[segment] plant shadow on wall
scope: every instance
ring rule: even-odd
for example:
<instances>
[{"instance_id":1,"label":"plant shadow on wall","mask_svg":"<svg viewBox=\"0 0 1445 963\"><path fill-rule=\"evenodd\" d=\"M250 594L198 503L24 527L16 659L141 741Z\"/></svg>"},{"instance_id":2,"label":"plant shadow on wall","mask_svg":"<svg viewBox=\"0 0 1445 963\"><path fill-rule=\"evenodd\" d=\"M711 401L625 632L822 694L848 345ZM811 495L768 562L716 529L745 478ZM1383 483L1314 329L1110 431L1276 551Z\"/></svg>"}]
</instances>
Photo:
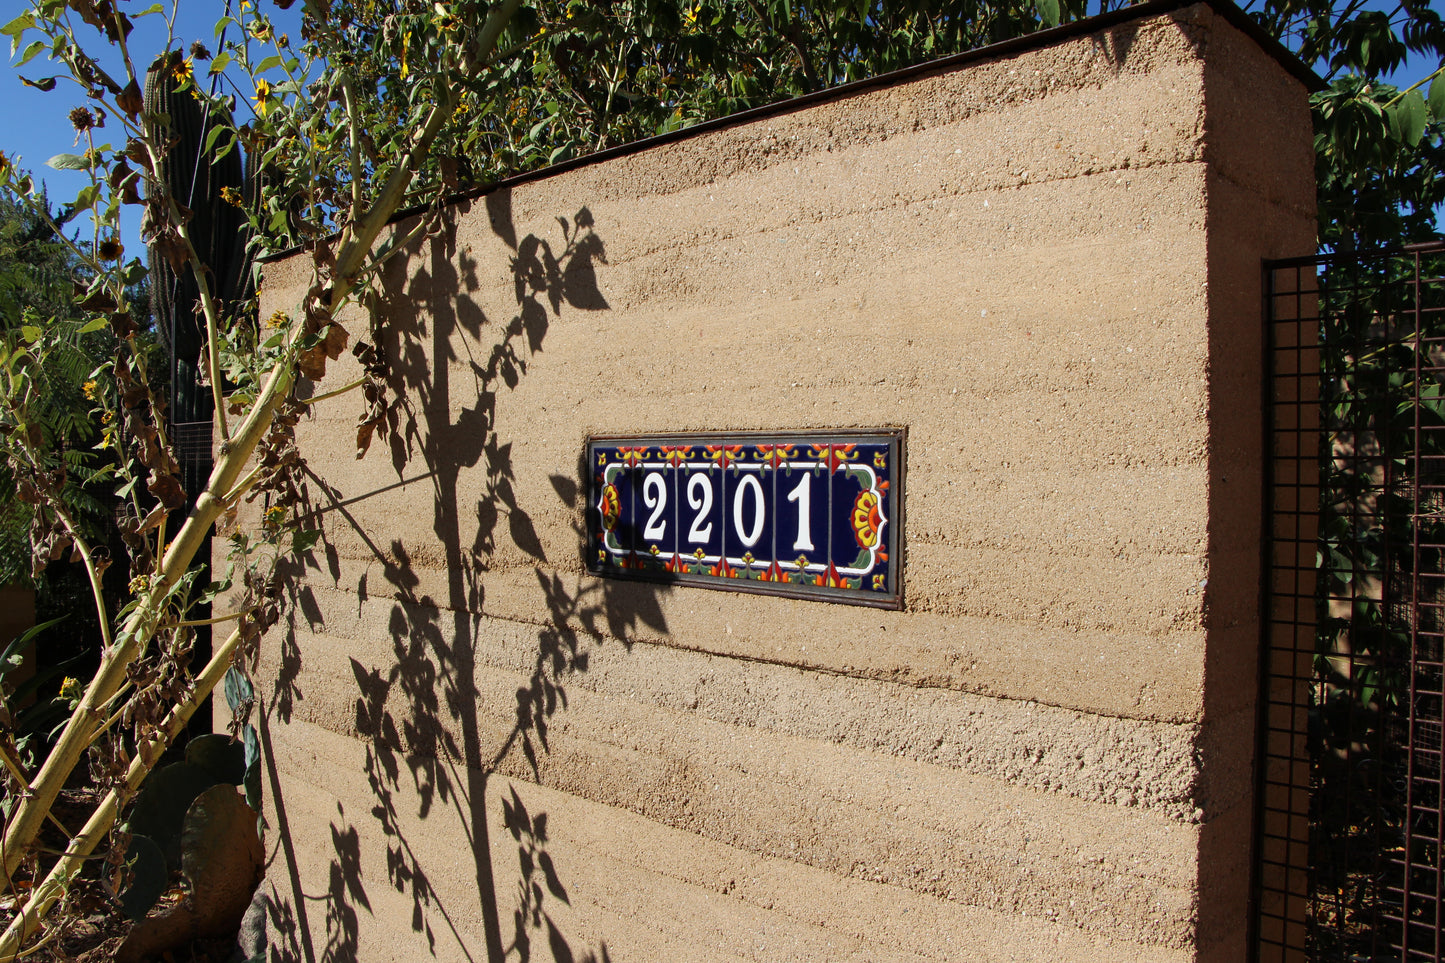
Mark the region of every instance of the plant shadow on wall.
<instances>
[{"instance_id":1,"label":"plant shadow on wall","mask_svg":"<svg viewBox=\"0 0 1445 963\"><path fill-rule=\"evenodd\" d=\"M278 843L288 874L270 871L273 957L314 963L360 959L360 912L373 913L374 886L362 868L380 863L366 848L385 846L386 886L412 900L411 926L437 958L478 960L473 921L480 915L488 961L547 959L569 963L609 960L606 945L575 951L554 921L555 904L569 902L569 893L548 850L548 815L530 808L499 772L540 782L552 717L568 706L568 678L588 670L588 649L607 637L627 642L640 627L666 632L658 597L667 587L626 587L555 570L514 485L513 441L496 435L498 408L525 376L551 325L568 309L605 310L593 265L606 260L587 208L560 224L560 246L533 234L517 240L506 190L484 198L492 229L510 248L517 312L500 326L468 296L481 287L470 249L456 251L453 215L466 213L467 204L450 209L438 236L395 260L372 306L378 348L356 350L369 372L383 374L392 401L379 403L371 392L361 446L373 428L387 439L397 484L358 496L304 467L303 505L324 523L321 543L284 580L292 604L282 625L277 682L260 720ZM346 588L336 535L347 527L366 549L355 591L358 613L389 595L393 658L384 666L349 660L357 692L353 736L365 743L365 774L375 801L369 813L348 812L339 802L331 827L332 856L325 893L304 890L274 753L274 725L306 719L305 680L329 671L325 665L305 666L304 638L322 627L324 613L310 580ZM431 485L432 538L419 547L365 528L352 507L402 486ZM545 617L506 620L485 614L487 571L530 567L545 601ZM504 924L501 898L512 883L494 877L486 796L490 790L517 849L514 909ZM468 840L478 903L462 905L431 884L434 873L455 879L457 853L438 856L435 838L459 838ZM586 520L579 483L587 467L579 459L576 476L553 474L547 498L559 498L572 513L576 548L584 546ZM412 558L445 579L444 598L425 593ZM501 704L494 680L524 678L509 705ZM475 403L457 408L453 401L475 390ZM378 564L387 586L370 585ZM515 638L535 638L519 655ZM420 514L408 499L408 520Z\"/></svg>"}]
</instances>

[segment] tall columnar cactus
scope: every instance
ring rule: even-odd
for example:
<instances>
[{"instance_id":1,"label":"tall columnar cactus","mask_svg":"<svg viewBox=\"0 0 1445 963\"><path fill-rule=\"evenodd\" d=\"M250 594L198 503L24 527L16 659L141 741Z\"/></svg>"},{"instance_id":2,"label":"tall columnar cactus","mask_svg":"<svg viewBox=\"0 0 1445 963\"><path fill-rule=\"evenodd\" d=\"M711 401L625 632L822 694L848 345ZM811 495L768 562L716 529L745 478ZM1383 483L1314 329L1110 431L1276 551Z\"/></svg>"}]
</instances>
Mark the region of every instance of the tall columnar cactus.
<instances>
[{"instance_id":1,"label":"tall columnar cactus","mask_svg":"<svg viewBox=\"0 0 1445 963\"><path fill-rule=\"evenodd\" d=\"M243 181L241 152L236 148L214 163L206 150L206 140L219 121L180 85L173 71L163 67L147 72L143 107L153 124L166 124L159 140L171 145L159 163L159 173L172 197L190 213L189 232L201 262L211 268L210 284L217 301L232 313L253 294L246 219L239 208L223 198L222 188L237 198ZM201 378L205 326L199 306L199 285L189 267L176 268L152 246L149 258L152 316L170 359L169 424L182 484L192 505L213 468L211 425L214 397ZM196 628L195 651L202 661L212 653L210 626ZM207 534L197 552L198 559L210 558L210 538ZM208 605L195 611L202 619L210 614Z\"/></svg>"},{"instance_id":2,"label":"tall columnar cactus","mask_svg":"<svg viewBox=\"0 0 1445 963\"><path fill-rule=\"evenodd\" d=\"M251 295L250 266L246 251L246 220L241 210L222 199L222 188L231 188L239 198L243 184L243 165L238 149L213 162L205 150L205 141L218 122L188 91L181 90L171 70L158 67L147 74L144 95L144 110L159 123L167 124L166 138L172 145L160 162L160 174L172 196L191 214L189 230L201 262L211 267L215 294L222 304L233 305ZM205 327L197 309L199 293L195 279L188 270L175 271L164 257L152 250L150 260L152 310L158 333L172 358L171 421L175 424L206 422L211 418L211 394L199 385L198 362ZM181 452L183 468L188 469L186 451Z\"/></svg>"}]
</instances>

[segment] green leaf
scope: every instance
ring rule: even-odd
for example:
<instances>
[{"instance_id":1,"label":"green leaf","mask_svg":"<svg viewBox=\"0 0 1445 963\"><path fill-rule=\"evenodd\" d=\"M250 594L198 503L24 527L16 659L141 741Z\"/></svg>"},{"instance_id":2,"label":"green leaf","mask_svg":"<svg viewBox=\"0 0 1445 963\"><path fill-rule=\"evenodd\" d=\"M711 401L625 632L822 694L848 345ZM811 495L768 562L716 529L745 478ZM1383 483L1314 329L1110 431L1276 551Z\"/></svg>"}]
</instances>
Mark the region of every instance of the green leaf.
<instances>
[{"instance_id":1,"label":"green leaf","mask_svg":"<svg viewBox=\"0 0 1445 963\"><path fill-rule=\"evenodd\" d=\"M299 554L310 550L320 538L321 533L319 529L298 530L293 536L292 543L292 551Z\"/></svg>"},{"instance_id":2,"label":"green leaf","mask_svg":"<svg viewBox=\"0 0 1445 963\"><path fill-rule=\"evenodd\" d=\"M1445 123L1445 74L1439 74L1432 82L1429 89L1428 103L1435 121Z\"/></svg>"},{"instance_id":3,"label":"green leaf","mask_svg":"<svg viewBox=\"0 0 1445 963\"><path fill-rule=\"evenodd\" d=\"M43 92L49 92L54 90L56 86L56 77L41 78L37 80L31 80L22 76L20 79L23 84L37 89Z\"/></svg>"},{"instance_id":4,"label":"green leaf","mask_svg":"<svg viewBox=\"0 0 1445 963\"><path fill-rule=\"evenodd\" d=\"M228 52L221 52L214 57L207 71L211 74L217 74L223 71L230 62L232 58Z\"/></svg>"},{"instance_id":5,"label":"green leaf","mask_svg":"<svg viewBox=\"0 0 1445 963\"><path fill-rule=\"evenodd\" d=\"M1391 136L1399 142L1408 147L1413 148L1419 144L1428 121L1428 113L1424 99L1418 90L1413 90L1402 97L1400 101L1389 110L1388 114Z\"/></svg>"},{"instance_id":6,"label":"green leaf","mask_svg":"<svg viewBox=\"0 0 1445 963\"><path fill-rule=\"evenodd\" d=\"M89 168L84 156L68 153L62 153L53 156L46 162L49 167L59 170L85 170Z\"/></svg>"},{"instance_id":7,"label":"green leaf","mask_svg":"<svg viewBox=\"0 0 1445 963\"><path fill-rule=\"evenodd\" d=\"M23 325L21 328L21 337L28 343L32 344L40 340L43 335L42 329L33 325Z\"/></svg>"},{"instance_id":8,"label":"green leaf","mask_svg":"<svg viewBox=\"0 0 1445 963\"><path fill-rule=\"evenodd\" d=\"M279 67L282 63L282 58L278 55L274 55L265 58L257 65L254 72L259 74Z\"/></svg>"},{"instance_id":9,"label":"green leaf","mask_svg":"<svg viewBox=\"0 0 1445 963\"><path fill-rule=\"evenodd\" d=\"M83 188L78 194L73 206L73 210L77 213L93 208L99 193L98 185L92 184Z\"/></svg>"},{"instance_id":10,"label":"green leaf","mask_svg":"<svg viewBox=\"0 0 1445 963\"><path fill-rule=\"evenodd\" d=\"M25 30L33 28L35 24L34 15L28 12L13 19L0 29L0 34L12 37L12 54L19 44L20 39Z\"/></svg>"},{"instance_id":11,"label":"green leaf","mask_svg":"<svg viewBox=\"0 0 1445 963\"><path fill-rule=\"evenodd\" d=\"M1054 27L1060 23L1061 15L1059 0L1036 0L1036 7L1041 19L1047 27Z\"/></svg>"},{"instance_id":12,"label":"green leaf","mask_svg":"<svg viewBox=\"0 0 1445 963\"><path fill-rule=\"evenodd\" d=\"M18 61L14 66L19 67L23 66L45 49L47 45L44 40L37 40L28 45Z\"/></svg>"},{"instance_id":13,"label":"green leaf","mask_svg":"<svg viewBox=\"0 0 1445 963\"><path fill-rule=\"evenodd\" d=\"M91 320L81 327L79 333L85 334L100 330L108 326L108 320L102 316Z\"/></svg>"}]
</instances>

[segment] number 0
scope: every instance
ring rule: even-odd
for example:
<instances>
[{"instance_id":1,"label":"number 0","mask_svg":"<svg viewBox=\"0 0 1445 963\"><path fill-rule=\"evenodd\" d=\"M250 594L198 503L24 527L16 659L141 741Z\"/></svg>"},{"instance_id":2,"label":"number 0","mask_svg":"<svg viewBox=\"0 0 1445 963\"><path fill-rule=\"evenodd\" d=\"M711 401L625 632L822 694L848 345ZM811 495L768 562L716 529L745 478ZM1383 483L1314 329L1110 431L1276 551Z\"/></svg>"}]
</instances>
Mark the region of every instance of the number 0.
<instances>
[{"instance_id":1,"label":"number 0","mask_svg":"<svg viewBox=\"0 0 1445 963\"><path fill-rule=\"evenodd\" d=\"M748 474L741 479L735 493L733 511L735 530L744 545L749 548L753 547L759 539L765 522L763 490L758 479L755 475ZM749 531L744 532L743 517L743 508L744 494L750 489L754 494L754 506L753 523Z\"/></svg>"}]
</instances>

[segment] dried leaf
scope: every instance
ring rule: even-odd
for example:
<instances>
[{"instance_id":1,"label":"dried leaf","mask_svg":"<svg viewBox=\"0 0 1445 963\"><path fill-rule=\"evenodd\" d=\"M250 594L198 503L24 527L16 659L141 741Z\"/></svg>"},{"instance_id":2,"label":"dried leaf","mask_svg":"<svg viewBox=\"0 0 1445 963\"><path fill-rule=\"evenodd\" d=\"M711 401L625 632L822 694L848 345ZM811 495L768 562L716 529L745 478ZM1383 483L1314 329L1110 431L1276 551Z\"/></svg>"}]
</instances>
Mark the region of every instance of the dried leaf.
<instances>
[{"instance_id":1,"label":"dried leaf","mask_svg":"<svg viewBox=\"0 0 1445 963\"><path fill-rule=\"evenodd\" d=\"M54 561L59 560L71 543L71 538L67 535L55 535L49 545L49 560Z\"/></svg>"},{"instance_id":2,"label":"dried leaf","mask_svg":"<svg viewBox=\"0 0 1445 963\"><path fill-rule=\"evenodd\" d=\"M186 500L186 494L174 475L168 474L155 474L147 486L148 490L154 495L167 510L178 510L184 507Z\"/></svg>"},{"instance_id":3,"label":"dried leaf","mask_svg":"<svg viewBox=\"0 0 1445 963\"><path fill-rule=\"evenodd\" d=\"M327 351L324 344L319 344L302 352L298 359L298 369L303 376L313 381L319 381L324 377L326 370Z\"/></svg>"},{"instance_id":4,"label":"dried leaf","mask_svg":"<svg viewBox=\"0 0 1445 963\"><path fill-rule=\"evenodd\" d=\"M157 232L151 242L155 250L165 257L172 270L180 273L188 261L188 252L184 243L173 228L166 228Z\"/></svg>"},{"instance_id":5,"label":"dried leaf","mask_svg":"<svg viewBox=\"0 0 1445 963\"><path fill-rule=\"evenodd\" d=\"M144 203L138 192L139 175L122 159L112 170L109 179L109 183L112 188L120 192L123 204L140 204Z\"/></svg>"},{"instance_id":6,"label":"dried leaf","mask_svg":"<svg viewBox=\"0 0 1445 963\"><path fill-rule=\"evenodd\" d=\"M133 78L116 98L116 104L122 110L133 120L138 118L143 108L143 95L136 81Z\"/></svg>"},{"instance_id":7,"label":"dried leaf","mask_svg":"<svg viewBox=\"0 0 1445 963\"><path fill-rule=\"evenodd\" d=\"M370 421L365 421L358 425L357 434L357 447L356 458L360 459L364 457L368 450L374 433L374 424Z\"/></svg>"},{"instance_id":8,"label":"dried leaf","mask_svg":"<svg viewBox=\"0 0 1445 963\"><path fill-rule=\"evenodd\" d=\"M107 313L116 311L119 306L115 300L103 288L77 301L76 305L84 310L100 313Z\"/></svg>"},{"instance_id":9,"label":"dried leaf","mask_svg":"<svg viewBox=\"0 0 1445 963\"><path fill-rule=\"evenodd\" d=\"M157 528L167 516L168 512L164 505L156 505L147 515L139 527L138 531L142 533L148 532Z\"/></svg>"},{"instance_id":10,"label":"dried leaf","mask_svg":"<svg viewBox=\"0 0 1445 963\"><path fill-rule=\"evenodd\" d=\"M333 322L326 328L324 345L327 358L334 361L339 358L349 342L349 333L338 323Z\"/></svg>"},{"instance_id":11,"label":"dried leaf","mask_svg":"<svg viewBox=\"0 0 1445 963\"><path fill-rule=\"evenodd\" d=\"M117 338L124 340L129 338L138 333L139 328L129 312L115 312L110 315L110 322L113 332Z\"/></svg>"}]
</instances>

